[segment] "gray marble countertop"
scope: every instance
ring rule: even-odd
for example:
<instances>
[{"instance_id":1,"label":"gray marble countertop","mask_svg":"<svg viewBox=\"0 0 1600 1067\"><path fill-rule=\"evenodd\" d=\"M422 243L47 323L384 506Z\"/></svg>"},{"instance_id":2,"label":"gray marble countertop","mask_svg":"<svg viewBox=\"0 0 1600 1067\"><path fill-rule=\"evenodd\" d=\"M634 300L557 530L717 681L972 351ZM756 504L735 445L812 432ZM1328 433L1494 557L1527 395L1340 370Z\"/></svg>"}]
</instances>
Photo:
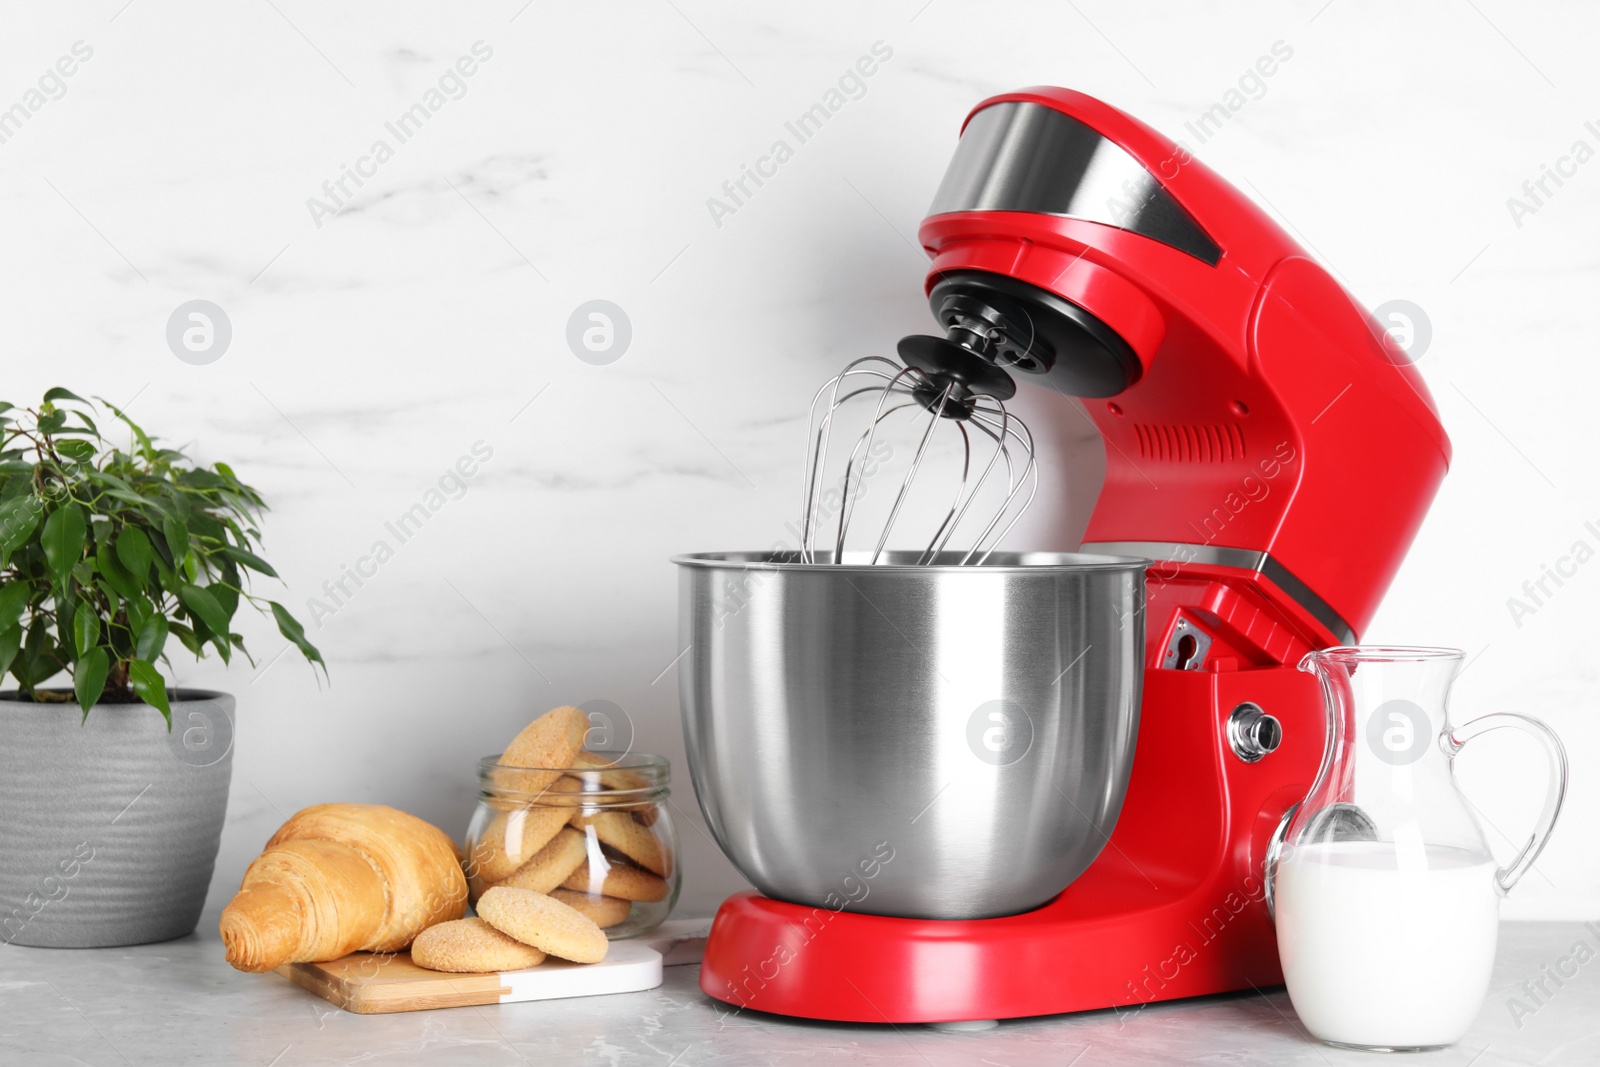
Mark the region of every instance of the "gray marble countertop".
<instances>
[{"instance_id":1,"label":"gray marble countertop","mask_svg":"<svg viewBox=\"0 0 1600 1067\"><path fill-rule=\"evenodd\" d=\"M800 1065L833 1063L995 1067L1185 1063L1259 1065L1373 1063L1371 1054L1347 1052L1313 1043L1302 1035L1283 990L1171 1002L1131 1012L1104 1011L1005 1022L986 1033L946 1033L921 1026L822 1025L748 1013L729 1017L697 989L698 966L669 967L665 984L653 992L367 1017L346 1013L278 977L239 974L225 965L213 925L203 925L201 934L163 944L104 950L45 950L0 945L0 1063L28 1066L242 1064L278 1067L343 1064L562 1065ZM1579 941L1595 951L1600 935L1576 923L1506 923L1503 928L1493 987L1473 1031L1454 1049L1406 1057L1406 1063L1491 1067L1502 1064L1600 1064L1600 962L1586 962L1558 986L1545 975L1575 968L1569 961ZM1544 977L1549 996L1523 990ZM1533 1012L1514 1013L1507 1002L1514 996Z\"/></svg>"}]
</instances>

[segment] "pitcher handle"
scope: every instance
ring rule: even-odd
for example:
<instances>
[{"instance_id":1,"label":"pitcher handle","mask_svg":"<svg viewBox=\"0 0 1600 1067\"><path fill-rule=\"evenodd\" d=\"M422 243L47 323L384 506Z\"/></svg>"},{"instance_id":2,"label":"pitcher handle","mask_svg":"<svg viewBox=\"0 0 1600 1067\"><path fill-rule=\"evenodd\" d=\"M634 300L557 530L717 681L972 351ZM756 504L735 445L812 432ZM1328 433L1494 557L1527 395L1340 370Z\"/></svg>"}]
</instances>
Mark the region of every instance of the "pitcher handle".
<instances>
[{"instance_id":1,"label":"pitcher handle","mask_svg":"<svg viewBox=\"0 0 1600 1067\"><path fill-rule=\"evenodd\" d=\"M1544 722L1532 717L1515 713L1503 712L1485 715L1454 728L1441 736L1441 744L1451 761L1473 738L1496 729L1517 728L1531 735L1541 742L1549 761L1549 785L1542 813L1528 841L1509 865L1497 871L1496 881L1502 893L1508 892L1536 860L1545 846L1561 809L1568 782L1568 765L1565 750L1559 738Z\"/></svg>"}]
</instances>

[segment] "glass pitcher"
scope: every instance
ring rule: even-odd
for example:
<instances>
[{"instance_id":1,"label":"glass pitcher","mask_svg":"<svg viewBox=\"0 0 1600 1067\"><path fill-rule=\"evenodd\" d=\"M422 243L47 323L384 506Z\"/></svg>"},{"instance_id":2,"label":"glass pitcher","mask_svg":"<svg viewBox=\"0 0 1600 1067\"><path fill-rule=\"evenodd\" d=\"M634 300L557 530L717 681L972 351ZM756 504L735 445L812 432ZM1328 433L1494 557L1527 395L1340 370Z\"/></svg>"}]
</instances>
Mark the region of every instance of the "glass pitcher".
<instances>
[{"instance_id":1,"label":"glass pitcher","mask_svg":"<svg viewBox=\"0 0 1600 1067\"><path fill-rule=\"evenodd\" d=\"M1342 647L1310 653L1298 666L1320 679L1328 723L1323 759L1316 781L1292 817L1271 866L1269 889L1282 967L1291 1001L1308 1031L1329 1044L1375 1050L1417 1050L1450 1045L1469 1029L1487 993L1497 940L1499 900L1529 868L1544 846L1561 807L1567 780L1566 755L1556 735L1538 719L1498 712L1456 726L1450 719L1445 699L1463 660L1458 649ZM1541 741L1549 757L1549 788L1536 830L1507 867L1497 867L1477 820L1453 776L1453 759L1472 738L1504 726L1522 729Z\"/></svg>"}]
</instances>

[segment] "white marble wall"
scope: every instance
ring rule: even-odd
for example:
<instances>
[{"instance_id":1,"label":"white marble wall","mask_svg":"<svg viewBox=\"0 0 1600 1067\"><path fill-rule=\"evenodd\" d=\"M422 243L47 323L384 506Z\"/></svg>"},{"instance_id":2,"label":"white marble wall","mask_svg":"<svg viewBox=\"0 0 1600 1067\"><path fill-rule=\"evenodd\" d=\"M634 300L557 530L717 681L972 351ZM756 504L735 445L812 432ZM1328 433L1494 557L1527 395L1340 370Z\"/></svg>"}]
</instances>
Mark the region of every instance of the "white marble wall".
<instances>
[{"instance_id":1,"label":"white marble wall","mask_svg":"<svg viewBox=\"0 0 1600 1067\"><path fill-rule=\"evenodd\" d=\"M618 3L102 3L9 8L0 38L0 108L14 103L81 40L93 51L0 147L0 397L21 403L54 383L106 396L204 460L227 459L272 501L266 544L299 611L480 440L493 452L466 486L311 635L328 654L333 684L322 689L267 625L246 627L263 669L177 662L181 684L230 688L241 700L236 779L212 908L286 813L331 798L394 802L460 831L473 804L472 762L548 705L607 697L631 712L641 748L667 753L680 771L672 552L770 544L793 515L803 396L849 356L879 352L926 323L914 235L967 108L990 93L1039 82L1083 88L1142 116L1258 195L1369 304L1404 298L1426 309L1433 341L1420 360L1456 444L1456 465L1370 639L1460 645L1474 658L1455 695L1460 716L1513 707L1545 715L1568 739L1575 775L1565 826L1507 914L1591 917L1600 907L1600 865L1588 830L1600 813L1595 635L1600 563L1586 564L1519 626L1506 601L1580 539L1600 547L1600 481L1591 440L1599 378L1592 337L1600 162L1584 162L1534 211L1514 220L1506 201L1582 142L1600 148L1600 83L1590 53L1600 18L1588 4L1326 2L1193 4L903 2L740 5L683 0ZM877 43L891 54L834 117L734 213L715 220L706 202ZM1461 776L1508 852L1538 811L1535 755L1510 737L1498 753L1468 753ZM1092 437L1051 432L1046 465L1067 473L1076 519L1025 529L1018 544L1071 545L1100 463ZM599 297L625 308L634 336L620 362L589 366L569 352L564 331L574 307ZM223 358L202 367L178 361L164 339L173 308L200 297L225 308L234 336ZM686 909L705 912L740 882L696 825L685 819ZM1294 52L1203 145L1184 131L1280 40ZM386 128L479 43L479 60L417 134L401 144ZM334 216L307 206L348 167L367 173ZM1036 424L1071 417L1034 400ZM382 137L393 158L363 161ZM676 800L695 812L685 775Z\"/></svg>"}]
</instances>

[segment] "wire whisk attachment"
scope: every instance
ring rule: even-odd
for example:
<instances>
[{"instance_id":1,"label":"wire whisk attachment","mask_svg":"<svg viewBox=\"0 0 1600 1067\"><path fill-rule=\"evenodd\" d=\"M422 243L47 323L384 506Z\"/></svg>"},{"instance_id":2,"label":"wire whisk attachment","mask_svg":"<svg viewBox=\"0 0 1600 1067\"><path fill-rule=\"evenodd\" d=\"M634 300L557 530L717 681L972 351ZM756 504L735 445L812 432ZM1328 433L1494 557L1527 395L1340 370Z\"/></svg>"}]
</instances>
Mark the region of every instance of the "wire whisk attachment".
<instances>
[{"instance_id":1,"label":"wire whisk attachment","mask_svg":"<svg viewBox=\"0 0 1600 1067\"><path fill-rule=\"evenodd\" d=\"M949 504L916 560L917 566L935 563L982 564L1028 508L1038 488L1034 443L1027 426L1004 406L1016 390L1009 376L967 349L941 338L912 336L899 343L903 365L882 357L857 358L820 388L812 401L808 425L800 563L844 562L848 536L868 477L885 465L878 444L889 437L891 422L911 421L916 444L866 563L879 564L918 478L931 478L927 469L936 434L960 432L960 450ZM835 453L845 456L841 475Z\"/></svg>"}]
</instances>

